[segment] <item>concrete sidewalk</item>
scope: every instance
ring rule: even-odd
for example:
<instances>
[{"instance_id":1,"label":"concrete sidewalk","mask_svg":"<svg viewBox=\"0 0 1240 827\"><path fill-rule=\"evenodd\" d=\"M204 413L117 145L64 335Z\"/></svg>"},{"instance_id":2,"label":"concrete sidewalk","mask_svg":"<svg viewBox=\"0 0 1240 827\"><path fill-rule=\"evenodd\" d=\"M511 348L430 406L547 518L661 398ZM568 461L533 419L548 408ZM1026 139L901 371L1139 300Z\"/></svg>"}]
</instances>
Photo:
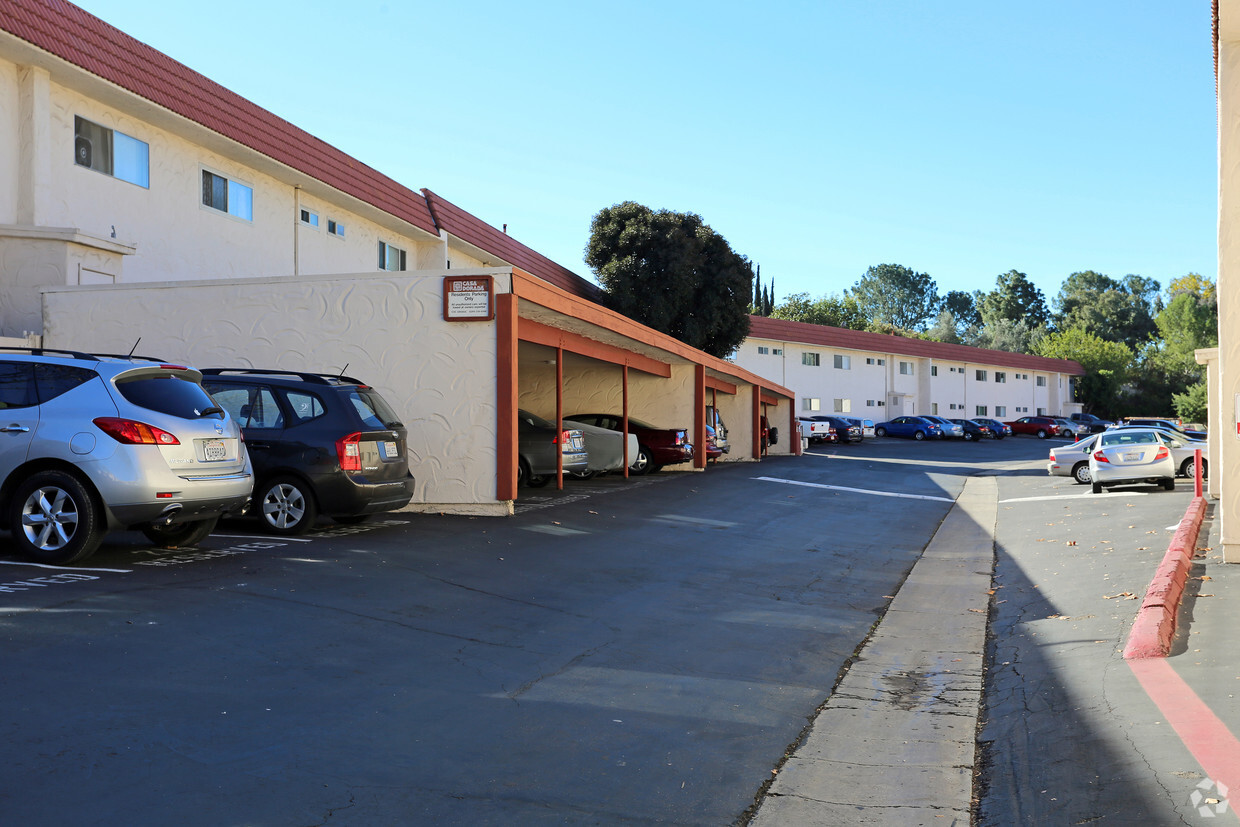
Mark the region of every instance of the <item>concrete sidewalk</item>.
<instances>
[{"instance_id":1,"label":"concrete sidewalk","mask_svg":"<svg viewBox=\"0 0 1240 827\"><path fill-rule=\"evenodd\" d=\"M994 477L972 477L890 605L880 623L818 715L806 739L781 769L750 824L760 827L830 825L969 825L978 718L982 695L986 629L994 556L994 531L997 515L997 489Z\"/></svg>"}]
</instances>

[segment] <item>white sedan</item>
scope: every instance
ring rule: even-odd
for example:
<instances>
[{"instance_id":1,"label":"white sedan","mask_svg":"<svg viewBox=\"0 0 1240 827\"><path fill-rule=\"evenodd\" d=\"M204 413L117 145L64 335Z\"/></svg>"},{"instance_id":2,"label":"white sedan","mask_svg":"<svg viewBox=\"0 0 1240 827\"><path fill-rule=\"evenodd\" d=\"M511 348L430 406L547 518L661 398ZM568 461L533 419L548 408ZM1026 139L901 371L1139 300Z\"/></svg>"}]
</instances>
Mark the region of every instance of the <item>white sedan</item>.
<instances>
[{"instance_id":1,"label":"white sedan","mask_svg":"<svg viewBox=\"0 0 1240 827\"><path fill-rule=\"evenodd\" d=\"M1169 491L1175 488L1176 465L1169 446L1162 436L1152 431L1109 431L1098 435L1089 460L1089 467L1093 494L1102 493L1104 487L1136 483L1156 483Z\"/></svg>"},{"instance_id":2,"label":"white sedan","mask_svg":"<svg viewBox=\"0 0 1240 827\"><path fill-rule=\"evenodd\" d=\"M1098 434L1092 434L1070 445L1051 448L1047 470L1049 475L1070 476L1079 484L1089 484L1091 480L1089 461L1093 448L1098 438ZM1203 478L1208 475L1208 445L1202 441L1180 439L1173 433L1157 428L1144 429L1116 429L1106 433L1119 433L1125 430L1138 431L1151 431L1158 434L1169 448L1176 466L1178 475L1191 478L1194 473L1195 450L1201 449Z\"/></svg>"}]
</instances>

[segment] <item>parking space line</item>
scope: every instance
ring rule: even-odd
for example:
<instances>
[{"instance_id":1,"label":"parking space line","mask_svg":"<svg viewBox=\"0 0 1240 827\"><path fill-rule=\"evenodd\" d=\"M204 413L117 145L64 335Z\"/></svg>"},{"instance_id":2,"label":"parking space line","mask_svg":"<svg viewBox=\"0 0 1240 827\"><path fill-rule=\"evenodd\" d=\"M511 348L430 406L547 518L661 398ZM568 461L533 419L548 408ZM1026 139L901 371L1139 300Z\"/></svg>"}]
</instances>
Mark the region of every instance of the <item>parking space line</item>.
<instances>
[{"instance_id":1,"label":"parking space line","mask_svg":"<svg viewBox=\"0 0 1240 827\"><path fill-rule=\"evenodd\" d=\"M1148 496L1150 492L1138 491L1129 491L1127 492L1107 492L1100 494L1094 494L1087 492L1079 494L1051 495L1005 499L999 500L999 503L1006 503L1071 499L1098 499L1137 496Z\"/></svg>"},{"instance_id":2,"label":"parking space line","mask_svg":"<svg viewBox=\"0 0 1240 827\"><path fill-rule=\"evenodd\" d=\"M674 524L688 524L706 527L723 528L734 527L738 523L670 514L656 516L652 520Z\"/></svg>"},{"instance_id":3,"label":"parking space line","mask_svg":"<svg viewBox=\"0 0 1240 827\"><path fill-rule=\"evenodd\" d=\"M132 573L132 570L115 569L105 568L89 568L78 566L59 566L23 561L6 561L0 560L0 565L25 566L54 570L74 572L94 572L117 573Z\"/></svg>"},{"instance_id":4,"label":"parking space line","mask_svg":"<svg viewBox=\"0 0 1240 827\"><path fill-rule=\"evenodd\" d=\"M313 538L303 538L283 536L269 534L259 535L233 535L212 533L211 537L215 537L233 539L245 539L268 540L277 539L281 542L299 542L306 543L313 542Z\"/></svg>"},{"instance_id":5,"label":"parking space line","mask_svg":"<svg viewBox=\"0 0 1240 827\"><path fill-rule=\"evenodd\" d=\"M765 481L814 488L888 497L912 499L952 503L956 501L949 497L891 492L856 488L832 485L769 477L752 478L759 481Z\"/></svg>"}]
</instances>

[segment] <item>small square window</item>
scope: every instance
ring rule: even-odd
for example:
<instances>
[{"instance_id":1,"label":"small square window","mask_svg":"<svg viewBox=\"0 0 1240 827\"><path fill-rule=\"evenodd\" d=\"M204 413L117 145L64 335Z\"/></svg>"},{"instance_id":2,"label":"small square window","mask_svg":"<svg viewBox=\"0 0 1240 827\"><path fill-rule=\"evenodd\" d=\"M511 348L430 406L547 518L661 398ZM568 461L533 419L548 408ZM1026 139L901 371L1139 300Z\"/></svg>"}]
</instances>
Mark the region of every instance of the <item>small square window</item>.
<instances>
[{"instance_id":1,"label":"small square window","mask_svg":"<svg viewBox=\"0 0 1240 827\"><path fill-rule=\"evenodd\" d=\"M901 361L899 364L899 373L902 375L913 375L913 363Z\"/></svg>"},{"instance_id":2,"label":"small square window","mask_svg":"<svg viewBox=\"0 0 1240 827\"><path fill-rule=\"evenodd\" d=\"M847 399L835 398L833 401L833 412L838 413L846 413L851 412L851 400Z\"/></svg>"},{"instance_id":3,"label":"small square window","mask_svg":"<svg viewBox=\"0 0 1240 827\"><path fill-rule=\"evenodd\" d=\"M938 366L931 365L931 376L937 376L938 374Z\"/></svg>"},{"instance_id":4,"label":"small square window","mask_svg":"<svg viewBox=\"0 0 1240 827\"><path fill-rule=\"evenodd\" d=\"M982 382L987 381L987 370L978 369L975 374L976 380Z\"/></svg>"},{"instance_id":5,"label":"small square window","mask_svg":"<svg viewBox=\"0 0 1240 827\"><path fill-rule=\"evenodd\" d=\"M315 228L319 227L319 215L307 209L300 209L300 221L302 223Z\"/></svg>"},{"instance_id":6,"label":"small square window","mask_svg":"<svg viewBox=\"0 0 1240 827\"><path fill-rule=\"evenodd\" d=\"M803 352L802 357L802 364L808 366L820 366L820 354L817 353Z\"/></svg>"},{"instance_id":7,"label":"small square window","mask_svg":"<svg viewBox=\"0 0 1240 827\"><path fill-rule=\"evenodd\" d=\"M1006 373L996 371L994 381L997 383L1006 383Z\"/></svg>"},{"instance_id":8,"label":"small square window","mask_svg":"<svg viewBox=\"0 0 1240 827\"><path fill-rule=\"evenodd\" d=\"M833 357L833 364L835 369L849 370L851 366L850 356L835 354Z\"/></svg>"},{"instance_id":9,"label":"small square window","mask_svg":"<svg viewBox=\"0 0 1240 827\"><path fill-rule=\"evenodd\" d=\"M803 398L803 410L808 411L819 411L821 407L821 400L818 398Z\"/></svg>"},{"instance_id":10,"label":"small square window","mask_svg":"<svg viewBox=\"0 0 1240 827\"><path fill-rule=\"evenodd\" d=\"M768 355L770 352L770 348L767 346L758 346L757 351L759 355Z\"/></svg>"},{"instance_id":11,"label":"small square window","mask_svg":"<svg viewBox=\"0 0 1240 827\"><path fill-rule=\"evenodd\" d=\"M975 407L975 415L981 417L987 416L988 406L983 405L979 405Z\"/></svg>"},{"instance_id":12,"label":"small square window","mask_svg":"<svg viewBox=\"0 0 1240 827\"><path fill-rule=\"evenodd\" d=\"M783 355L783 348L773 348L771 352L773 356L774 355L781 356Z\"/></svg>"},{"instance_id":13,"label":"small square window","mask_svg":"<svg viewBox=\"0 0 1240 827\"><path fill-rule=\"evenodd\" d=\"M329 234L342 238L345 236L345 226L341 223L332 219L328 219L327 224L327 229Z\"/></svg>"},{"instance_id":14,"label":"small square window","mask_svg":"<svg viewBox=\"0 0 1240 827\"><path fill-rule=\"evenodd\" d=\"M404 271L406 268L406 251L380 241L379 244L379 269L387 271Z\"/></svg>"},{"instance_id":15,"label":"small square window","mask_svg":"<svg viewBox=\"0 0 1240 827\"><path fill-rule=\"evenodd\" d=\"M1046 382L1046 377L1040 375L1036 377L1036 386L1041 387L1045 387L1047 383Z\"/></svg>"},{"instance_id":16,"label":"small square window","mask_svg":"<svg viewBox=\"0 0 1240 827\"><path fill-rule=\"evenodd\" d=\"M995 406L995 415L999 417L1005 416L1007 415L1006 406Z\"/></svg>"},{"instance_id":17,"label":"small square window","mask_svg":"<svg viewBox=\"0 0 1240 827\"><path fill-rule=\"evenodd\" d=\"M253 191L251 187L206 170L202 170L202 205L218 210L247 221L252 221L253 211Z\"/></svg>"}]
</instances>

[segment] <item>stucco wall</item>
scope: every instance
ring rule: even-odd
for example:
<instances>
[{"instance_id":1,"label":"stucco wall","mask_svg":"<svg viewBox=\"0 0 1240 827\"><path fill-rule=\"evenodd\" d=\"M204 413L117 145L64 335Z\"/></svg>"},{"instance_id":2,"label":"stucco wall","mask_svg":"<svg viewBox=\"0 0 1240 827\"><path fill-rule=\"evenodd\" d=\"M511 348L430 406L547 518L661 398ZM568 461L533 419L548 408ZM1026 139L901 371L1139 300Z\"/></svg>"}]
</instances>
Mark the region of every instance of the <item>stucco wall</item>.
<instances>
[{"instance_id":1,"label":"stucco wall","mask_svg":"<svg viewBox=\"0 0 1240 827\"><path fill-rule=\"evenodd\" d=\"M1219 139L1218 291L1219 367L1218 394L1211 394L1210 405L1217 407L1222 433L1219 461L1211 463L1211 473L1219 475L1219 513L1221 517L1221 538L1227 562L1240 562L1240 438L1240 426L1237 422L1236 400L1240 398L1240 337L1235 332L1240 329L1240 4L1232 0L1221 0L1218 61Z\"/></svg>"},{"instance_id":2,"label":"stucco wall","mask_svg":"<svg viewBox=\"0 0 1240 827\"><path fill-rule=\"evenodd\" d=\"M496 338L494 322L451 323L442 321L442 272L429 274L363 274L333 277L245 279L117 286L110 288L70 287L45 292L45 346L108 352L128 352L142 336L137 352L201 367L236 366L346 373L376 387L402 417L408 429L410 463L417 482L414 502L432 508L474 505L496 507ZM508 290L505 278L496 277L497 293Z\"/></svg>"},{"instance_id":3,"label":"stucco wall","mask_svg":"<svg viewBox=\"0 0 1240 827\"><path fill-rule=\"evenodd\" d=\"M16 171L19 163L18 110L18 85L16 65L9 61L0 60L0 171ZM0 174L0 224L16 224L18 178L15 174Z\"/></svg>"}]
</instances>

